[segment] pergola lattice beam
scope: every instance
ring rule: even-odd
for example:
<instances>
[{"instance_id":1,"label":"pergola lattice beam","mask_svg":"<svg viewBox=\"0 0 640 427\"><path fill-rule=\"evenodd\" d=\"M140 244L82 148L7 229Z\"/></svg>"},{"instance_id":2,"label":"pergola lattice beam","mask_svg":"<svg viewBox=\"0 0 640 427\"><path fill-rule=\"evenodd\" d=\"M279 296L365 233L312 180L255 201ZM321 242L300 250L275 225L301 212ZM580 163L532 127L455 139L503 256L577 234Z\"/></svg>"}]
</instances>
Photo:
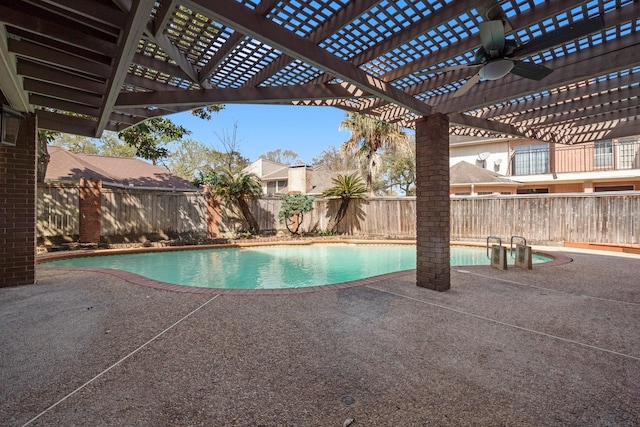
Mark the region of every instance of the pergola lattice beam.
<instances>
[{"instance_id":1,"label":"pergola lattice beam","mask_svg":"<svg viewBox=\"0 0 640 427\"><path fill-rule=\"evenodd\" d=\"M347 5L344 9L326 21L321 25L310 33L307 38L316 44L325 39L348 23L380 2L380 0L355 0ZM244 86L257 86L290 64L295 59L285 54L283 54L250 79ZM333 79L333 75L328 79L309 82L310 84L325 83Z\"/></svg>"},{"instance_id":2,"label":"pergola lattice beam","mask_svg":"<svg viewBox=\"0 0 640 427\"><path fill-rule=\"evenodd\" d=\"M442 73L421 82L406 89L407 93L414 95L425 92L460 81L476 73L477 69L461 69L446 73ZM496 92L504 85L521 88L525 84L540 88L554 85L557 77L558 72L554 72L539 83L510 74L499 80L491 82L482 82L471 90L478 92L479 88L486 87ZM609 50L617 50L621 45L616 46L617 40L604 42L600 45L591 47L582 51L554 60L544 62L545 66L555 70L565 65L567 61L577 62L592 55L593 50L600 54L605 53ZM636 4L605 14L606 28L617 26L629 21L629 14L640 14L640 4ZM452 99L460 104L468 104L460 107L457 111L466 111L479 107L471 102L465 102L469 97L468 95L457 100L453 99L453 92L446 95L442 95L433 99L432 105L439 104L446 101L440 101L440 99ZM519 90L517 94L510 90L512 96L506 94L504 100L513 99L528 93ZM369 108L375 108L382 105L379 100ZM602 49L602 45L606 45L607 49ZM493 103L486 103L485 106ZM443 49L437 52L447 50Z\"/></svg>"},{"instance_id":3,"label":"pergola lattice beam","mask_svg":"<svg viewBox=\"0 0 640 427\"><path fill-rule=\"evenodd\" d=\"M155 0L134 0L128 15L127 23L121 35L118 55L114 58L113 70L108 82L108 86L101 108L101 115L97 124L95 135L97 138L101 135L109 120L110 113L113 109L114 105L127 74L128 69L136 52L139 42L145 29L152 10L155 5Z\"/></svg>"},{"instance_id":4,"label":"pergola lattice beam","mask_svg":"<svg viewBox=\"0 0 640 427\"><path fill-rule=\"evenodd\" d=\"M535 139L535 134L523 128L495 121L483 119L465 114L457 113L450 113L449 118L450 124L463 127L469 127L479 129L484 129L495 133L528 139Z\"/></svg>"},{"instance_id":5,"label":"pergola lattice beam","mask_svg":"<svg viewBox=\"0 0 640 427\"><path fill-rule=\"evenodd\" d=\"M474 7L475 2L468 0L451 2L433 13L429 14L426 18L407 27L367 49L349 60L352 63L359 66L365 64L370 61L403 44L412 40L444 22L451 20L468 10ZM332 76L325 75L313 81L319 83L324 83L331 80ZM386 75L379 78L384 81L391 81L385 78Z\"/></svg>"},{"instance_id":6,"label":"pergola lattice beam","mask_svg":"<svg viewBox=\"0 0 640 427\"><path fill-rule=\"evenodd\" d=\"M56 69L52 69L40 64L26 60L20 60L17 65L17 70L19 74L26 78L30 78L59 85L63 87L68 87L69 82L73 81L73 87L90 93L101 94L106 87L106 81L101 79L92 79L71 74L63 68Z\"/></svg>"},{"instance_id":7,"label":"pergola lattice beam","mask_svg":"<svg viewBox=\"0 0 640 427\"><path fill-rule=\"evenodd\" d=\"M576 53L551 61L545 62L555 71L542 81L537 81L521 78L511 75L499 80L482 82L463 97L454 98L449 94L432 98L439 111L445 113L467 111L474 108L480 108L523 96L589 79L596 75L603 75L613 72L634 67L640 64L640 50L638 46L640 42L640 33L636 33L619 40L608 41Z\"/></svg>"},{"instance_id":8,"label":"pergola lattice beam","mask_svg":"<svg viewBox=\"0 0 640 427\"><path fill-rule=\"evenodd\" d=\"M190 77L179 67L168 62L140 53L135 53L132 62L143 67L171 76L183 79L190 80Z\"/></svg>"},{"instance_id":9,"label":"pergola lattice beam","mask_svg":"<svg viewBox=\"0 0 640 427\"><path fill-rule=\"evenodd\" d=\"M548 95L540 96L522 101L511 102L501 105L483 109L481 112L472 114L477 117L492 118L508 121L511 121L511 116L516 117L522 114L534 113L547 107L583 98L595 93L602 93L626 87L629 85L640 81L640 73L632 73L615 78L598 81L591 79L579 82L576 84L558 88Z\"/></svg>"},{"instance_id":10,"label":"pergola lattice beam","mask_svg":"<svg viewBox=\"0 0 640 427\"><path fill-rule=\"evenodd\" d=\"M192 82L198 83L198 72L180 50L166 35L158 31L153 21L147 21L144 31L146 38L159 47L170 59L174 61L177 65ZM126 11L132 9L133 5L133 0L114 0L119 4L120 8ZM162 12L170 15L172 10L169 3ZM167 15L159 19L168 20ZM168 0L171 4L174 0Z\"/></svg>"},{"instance_id":11,"label":"pergola lattice beam","mask_svg":"<svg viewBox=\"0 0 640 427\"><path fill-rule=\"evenodd\" d=\"M121 29L126 23L127 16L123 11L106 5L102 2L91 0L40 0L44 3L48 3L67 11L84 17L89 18L93 21L99 22L115 29Z\"/></svg>"},{"instance_id":12,"label":"pergola lattice beam","mask_svg":"<svg viewBox=\"0 0 640 427\"><path fill-rule=\"evenodd\" d=\"M70 112L91 117L97 117L100 111L98 107L91 106L48 96L40 94L33 93L29 95L29 101L32 105L47 108L53 108L62 111Z\"/></svg>"},{"instance_id":13,"label":"pergola lattice beam","mask_svg":"<svg viewBox=\"0 0 640 427\"><path fill-rule=\"evenodd\" d=\"M44 63L54 67L61 67L70 70L76 70L86 74L102 78L108 78L111 73L111 67L107 64L94 61L63 52L58 51L24 40L9 39L8 44L9 52Z\"/></svg>"},{"instance_id":14,"label":"pergola lattice beam","mask_svg":"<svg viewBox=\"0 0 640 427\"><path fill-rule=\"evenodd\" d=\"M385 81L392 81L403 77L406 75L423 70L440 63L450 58L454 58L480 46L480 38L478 36L463 39L426 56L419 60L413 61L386 74L380 77ZM567 1L546 2L518 15L519 16L510 18L515 31L541 21L552 15L572 8L584 3L584 0L569 0ZM475 1L470 1L467 7L473 9Z\"/></svg>"},{"instance_id":15,"label":"pergola lattice beam","mask_svg":"<svg viewBox=\"0 0 640 427\"><path fill-rule=\"evenodd\" d=\"M38 120L40 129L45 129L67 133L72 133L78 135L89 137L95 137L96 122L88 119L78 117L66 116L47 111L37 110L36 113Z\"/></svg>"},{"instance_id":16,"label":"pergola lattice beam","mask_svg":"<svg viewBox=\"0 0 640 427\"><path fill-rule=\"evenodd\" d=\"M207 80L216 68L220 65L245 37L245 35L237 31L232 34L229 37L225 42L222 47L219 48L205 66L199 71L199 82L201 83ZM255 12L262 15L266 14L268 10L272 8L276 1L277 0L261 0L255 10Z\"/></svg>"},{"instance_id":17,"label":"pergola lattice beam","mask_svg":"<svg viewBox=\"0 0 640 427\"><path fill-rule=\"evenodd\" d=\"M152 23L151 32L155 38L162 34L166 26L169 22L172 15L177 5L177 0L163 0L160 5L160 6L156 12L156 14Z\"/></svg>"},{"instance_id":18,"label":"pergola lattice beam","mask_svg":"<svg viewBox=\"0 0 640 427\"><path fill-rule=\"evenodd\" d=\"M640 88L636 87L607 92L552 106L547 108L543 108L525 113L514 117L513 120L500 120L503 122L518 126L543 126L550 123L557 123L600 114L618 109L622 110L640 104L640 100L638 96Z\"/></svg>"},{"instance_id":19,"label":"pergola lattice beam","mask_svg":"<svg viewBox=\"0 0 640 427\"><path fill-rule=\"evenodd\" d=\"M595 120L591 123L585 123L567 128L567 125L553 127L538 131L541 133L546 132L550 138L560 143L573 144L596 141L599 140L617 138L640 134L640 117L637 113L634 117L620 117L616 114L603 115L598 121Z\"/></svg>"},{"instance_id":20,"label":"pergola lattice beam","mask_svg":"<svg viewBox=\"0 0 640 427\"><path fill-rule=\"evenodd\" d=\"M98 95L76 90L78 89L64 87L46 82L41 81L28 78L24 78L23 83L24 89L30 93L35 93L57 99L65 100L72 102L97 108L101 107L101 97Z\"/></svg>"},{"instance_id":21,"label":"pergola lattice beam","mask_svg":"<svg viewBox=\"0 0 640 427\"><path fill-rule=\"evenodd\" d=\"M291 33L280 26L232 0L191 0L190 4L205 14L213 17L220 22L269 45L287 54L355 85L359 88L371 94L400 105L419 115L428 115L431 111L431 107L408 94L393 87L387 83L379 80L361 70L356 66L340 59L319 47L313 42Z\"/></svg>"},{"instance_id":22,"label":"pergola lattice beam","mask_svg":"<svg viewBox=\"0 0 640 427\"><path fill-rule=\"evenodd\" d=\"M126 107L139 107L147 105L153 105L157 107L177 107L232 103L286 103L300 100L317 99L350 99L369 95L356 87L345 84L328 84L324 85L290 86L280 87L259 87L195 90L190 91L178 90L149 93L145 92L124 92L120 94L116 103L117 108Z\"/></svg>"},{"instance_id":23,"label":"pergola lattice beam","mask_svg":"<svg viewBox=\"0 0 640 427\"><path fill-rule=\"evenodd\" d=\"M81 48L88 51L92 51L107 56L113 56L117 48L116 44L108 41L102 38L87 34L82 31L36 16L31 15L23 11L0 5L0 15L5 23L10 25L30 32L34 28L38 29L37 34L48 38L52 40L57 40L67 44Z\"/></svg>"},{"instance_id":24,"label":"pergola lattice beam","mask_svg":"<svg viewBox=\"0 0 640 427\"><path fill-rule=\"evenodd\" d=\"M602 126L608 122L616 122L630 118L634 118L640 116L640 107L634 104L626 108L612 109L599 114L586 117L582 117L569 121L564 122L560 124L556 123L548 126L540 126L536 128L537 132L554 133L561 135L571 135L576 133L576 129L580 129L580 133L585 129L596 126Z\"/></svg>"}]
</instances>

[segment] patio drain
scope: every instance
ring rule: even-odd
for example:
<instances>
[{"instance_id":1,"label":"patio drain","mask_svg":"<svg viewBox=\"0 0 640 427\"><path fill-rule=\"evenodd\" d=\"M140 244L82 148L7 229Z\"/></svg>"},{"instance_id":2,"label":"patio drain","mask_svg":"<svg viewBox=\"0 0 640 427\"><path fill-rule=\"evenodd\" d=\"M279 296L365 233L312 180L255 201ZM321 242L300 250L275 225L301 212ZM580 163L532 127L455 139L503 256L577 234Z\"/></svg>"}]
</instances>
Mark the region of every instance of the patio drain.
<instances>
[{"instance_id":1,"label":"patio drain","mask_svg":"<svg viewBox=\"0 0 640 427\"><path fill-rule=\"evenodd\" d=\"M355 399L351 396L347 395L343 396L342 396L341 400L345 405L349 406L354 404L355 403Z\"/></svg>"}]
</instances>

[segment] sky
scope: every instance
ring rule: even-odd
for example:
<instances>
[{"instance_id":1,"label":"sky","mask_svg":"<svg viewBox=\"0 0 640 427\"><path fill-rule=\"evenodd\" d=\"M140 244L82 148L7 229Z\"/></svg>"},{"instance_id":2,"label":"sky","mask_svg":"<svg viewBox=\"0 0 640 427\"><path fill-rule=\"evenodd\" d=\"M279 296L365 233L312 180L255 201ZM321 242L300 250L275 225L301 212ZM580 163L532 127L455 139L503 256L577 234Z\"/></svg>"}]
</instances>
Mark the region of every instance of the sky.
<instances>
[{"instance_id":1,"label":"sky","mask_svg":"<svg viewBox=\"0 0 640 427\"><path fill-rule=\"evenodd\" d=\"M182 126L192 133L188 137L220 151L225 150L220 138L233 133L234 123L237 123L237 137L240 153L254 162L260 155L279 148L296 152L305 163L311 164L312 158L319 156L323 150L332 145L338 148L351 136L347 130L339 130L339 126L346 116L345 111L331 107L226 104L224 110L213 114L209 121L196 118L189 112L175 114L167 117L177 124Z\"/></svg>"}]
</instances>

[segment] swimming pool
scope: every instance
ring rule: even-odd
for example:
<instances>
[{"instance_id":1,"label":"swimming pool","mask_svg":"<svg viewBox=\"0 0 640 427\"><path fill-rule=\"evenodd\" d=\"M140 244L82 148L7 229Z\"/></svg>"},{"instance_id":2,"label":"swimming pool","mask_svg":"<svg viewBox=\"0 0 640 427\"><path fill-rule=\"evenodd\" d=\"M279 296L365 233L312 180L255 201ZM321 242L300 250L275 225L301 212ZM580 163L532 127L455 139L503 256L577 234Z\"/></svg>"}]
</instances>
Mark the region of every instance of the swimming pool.
<instances>
[{"instance_id":1,"label":"swimming pool","mask_svg":"<svg viewBox=\"0 0 640 427\"><path fill-rule=\"evenodd\" d=\"M125 271L163 282L186 286L225 289L274 289L307 287L340 283L388 273L416 268L416 245L401 245L345 244L341 243L319 244L315 243L304 245L279 245L185 250L77 257L46 262L46 266L107 268ZM451 266L490 265L484 247L451 246ZM533 262L547 262L552 258L535 254Z\"/></svg>"}]
</instances>

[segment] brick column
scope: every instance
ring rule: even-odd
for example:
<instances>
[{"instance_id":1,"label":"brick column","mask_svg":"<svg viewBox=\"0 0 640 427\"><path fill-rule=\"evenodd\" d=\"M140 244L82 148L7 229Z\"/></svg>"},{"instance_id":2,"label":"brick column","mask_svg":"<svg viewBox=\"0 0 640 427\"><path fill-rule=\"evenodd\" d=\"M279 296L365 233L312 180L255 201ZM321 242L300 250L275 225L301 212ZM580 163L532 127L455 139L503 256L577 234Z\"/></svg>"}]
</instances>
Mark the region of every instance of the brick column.
<instances>
[{"instance_id":1,"label":"brick column","mask_svg":"<svg viewBox=\"0 0 640 427\"><path fill-rule=\"evenodd\" d=\"M445 291L450 289L450 191L449 168L449 121L446 115L437 113L422 118L416 121L416 172L417 190L416 194L417 206L417 286L439 291Z\"/></svg>"},{"instance_id":2,"label":"brick column","mask_svg":"<svg viewBox=\"0 0 640 427\"><path fill-rule=\"evenodd\" d=\"M220 202L212 192L209 186L205 186L204 193L207 209L206 213L207 235L208 239L220 238L220 231L221 213Z\"/></svg>"},{"instance_id":3,"label":"brick column","mask_svg":"<svg viewBox=\"0 0 640 427\"><path fill-rule=\"evenodd\" d=\"M101 193L102 183L100 180L80 178L79 187L79 243L88 243L99 244L101 233Z\"/></svg>"},{"instance_id":4,"label":"brick column","mask_svg":"<svg viewBox=\"0 0 640 427\"><path fill-rule=\"evenodd\" d=\"M36 280L35 269L36 237L36 157L37 117L33 114L25 114L26 118L21 122L16 147L0 146L0 287L34 284Z\"/></svg>"}]
</instances>

